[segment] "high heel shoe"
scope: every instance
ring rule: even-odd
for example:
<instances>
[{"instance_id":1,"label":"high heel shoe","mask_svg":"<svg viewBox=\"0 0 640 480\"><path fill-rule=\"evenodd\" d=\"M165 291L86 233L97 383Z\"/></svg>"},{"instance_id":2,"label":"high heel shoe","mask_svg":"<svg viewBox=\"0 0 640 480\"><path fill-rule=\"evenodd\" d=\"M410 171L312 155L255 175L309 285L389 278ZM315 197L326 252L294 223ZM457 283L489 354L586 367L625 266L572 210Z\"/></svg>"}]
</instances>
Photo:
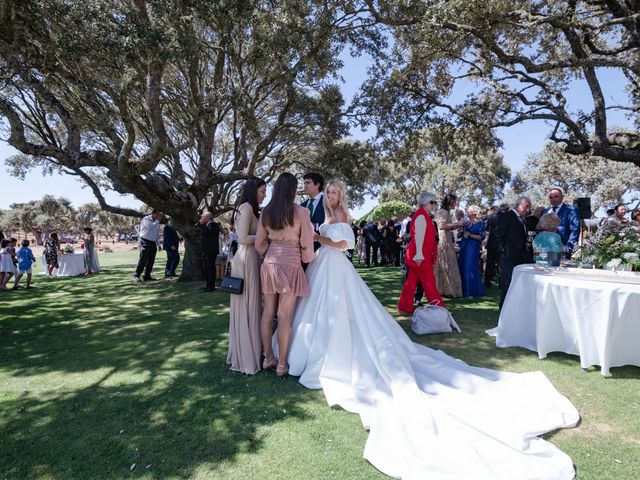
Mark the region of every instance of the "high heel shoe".
<instances>
[{"instance_id":1,"label":"high heel shoe","mask_svg":"<svg viewBox=\"0 0 640 480\"><path fill-rule=\"evenodd\" d=\"M270 359L265 358L262 364L263 371L264 370L271 369L276 367L278 365L278 361L275 357L275 356Z\"/></svg>"},{"instance_id":2,"label":"high heel shoe","mask_svg":"<svg viewBox=\"0 0 640 480\"><path fill-rule=\"evenodd\" d=\"M284 364L278 363L277 366L276 370L276 374L280 377L284 377L288 376L289 368L288 364Z\"/></svg>"}]
</instances>

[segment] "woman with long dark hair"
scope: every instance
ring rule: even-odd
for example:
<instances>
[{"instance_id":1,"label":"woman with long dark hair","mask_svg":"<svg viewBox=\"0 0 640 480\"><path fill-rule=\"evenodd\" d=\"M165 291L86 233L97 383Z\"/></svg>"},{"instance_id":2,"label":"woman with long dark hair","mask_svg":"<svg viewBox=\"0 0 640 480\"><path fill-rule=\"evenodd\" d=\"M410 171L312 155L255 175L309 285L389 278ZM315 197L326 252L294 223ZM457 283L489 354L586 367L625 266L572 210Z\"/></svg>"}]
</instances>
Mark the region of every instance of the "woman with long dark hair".
<instances>
[{"instance_id":1,"label":"woman with long dark hair","mask_svg":"<svg viewBox=\"0 0 640 480\"><path fill-rule=\"evenodd\" d=\"M276 372L280 377L288 374L288 352L290 344L292 315L297 297L306 297L310 293L306 277L302 268L301 261L308 263L314 259L313 234L309 210L294 203L297 189L297 180L291 173L282 173L275 183L271 201L263 210L258 223L255 245L257 252L264 257L261 269L261 284L264 300L264 307L260 327L264 356L263 369L276 367ZM278 320L277 336L279 359L275 358L272 346L272 330L273 320L276 315Z\"/></svg>"},{"instance_id":2,"label":"woman with long dark hair","mask_svg":"<svg viewBox=\"0 0 640 480\"><path fill-rule=\"evenodd\" d=\"M245 279L243 291L240 295L232 294L230 299L229 343L227 361L231 370L249 374L256 374L260 369L260 360L262 350L260 332L260 320L262 312L260 281L260 270L261 260L255 248L255 242L259 213L259 205L263 202L266 195L266 184L264 180L257 178L249 178L243 186L233 214L233 220L238 240L238 247L231 263L231 276Z\"/></svg>"},{"instance_id":3,"label":"woman with long dark hair","mask_svg":"<svg viewBox=\"0 0 640 480\"><path fill-rule=\"evenodd\" d=\"M453 222L450 211L456 208L458 203L456 194L450 193L444 196L440 209L436 214L435 218L439 232L439 239L437 249L437 260L434 265L434 272L436 280L436 287L441 295L453 298L457 298L462 296L462 286L455 248L454 230L458 229L464 226L464 222Z\"/></svg>"},{"instance_id":4,"label":"woman with long dark hair","mask_svg":"<svg viewBox=\"0 0 640 480\"><path fill-rule=\"evenodd\" d=\"M88 276L92 274L92 270L95 270L94 263L94 256L95 238L92 232L92 228L87 226L83 229L84 233L83 238L83 243L84 247L83 255L85 267L85 276Z\"/></svg>"}]
</instances>

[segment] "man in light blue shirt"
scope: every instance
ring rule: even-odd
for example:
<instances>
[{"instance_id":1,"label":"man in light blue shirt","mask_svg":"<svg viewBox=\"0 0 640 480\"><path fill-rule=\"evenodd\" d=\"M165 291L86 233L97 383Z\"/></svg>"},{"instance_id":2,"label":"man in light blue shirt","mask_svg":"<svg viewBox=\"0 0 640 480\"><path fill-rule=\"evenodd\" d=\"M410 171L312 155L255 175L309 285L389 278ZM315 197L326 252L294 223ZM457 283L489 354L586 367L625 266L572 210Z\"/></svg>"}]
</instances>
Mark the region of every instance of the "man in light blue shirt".
<instances>
[{"instance_id":1,"label":"man in light blue shirt","mask_svg":"<svg viewBox=\"0 0 640 480\"><path fill-rule=\"evenodd\" d=\"M154 209L150 214L142 218L139 228L139 240L140 256L136 271L133 277L136 282L156 280L150 276L155 260L156 253L159 248L159 221L162 214L160 211ZM144 275L142 279L140 277L144 270Z\"/></svg>"}]
</instances>

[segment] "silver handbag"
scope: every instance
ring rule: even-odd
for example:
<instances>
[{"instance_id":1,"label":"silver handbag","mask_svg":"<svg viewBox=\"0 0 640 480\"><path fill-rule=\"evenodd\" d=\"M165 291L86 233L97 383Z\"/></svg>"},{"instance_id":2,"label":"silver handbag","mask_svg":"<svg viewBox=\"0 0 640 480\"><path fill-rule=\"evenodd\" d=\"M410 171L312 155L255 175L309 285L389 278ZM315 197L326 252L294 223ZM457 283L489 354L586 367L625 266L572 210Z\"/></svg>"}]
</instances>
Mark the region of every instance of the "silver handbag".
<instances>
[{"instance_id":1,"label":"silver handbag","mask_svg":"<svg viewBox=\"0 0 640 480\"><path fill-rule=\"evenodd\" d=\"M413 332L419 335L438 333L450 333L454 329L461 334L461 330L447 309L441 306L429 304L418 308L413 313L411 321L411 328Z\"/></svg>"}]
</instances>

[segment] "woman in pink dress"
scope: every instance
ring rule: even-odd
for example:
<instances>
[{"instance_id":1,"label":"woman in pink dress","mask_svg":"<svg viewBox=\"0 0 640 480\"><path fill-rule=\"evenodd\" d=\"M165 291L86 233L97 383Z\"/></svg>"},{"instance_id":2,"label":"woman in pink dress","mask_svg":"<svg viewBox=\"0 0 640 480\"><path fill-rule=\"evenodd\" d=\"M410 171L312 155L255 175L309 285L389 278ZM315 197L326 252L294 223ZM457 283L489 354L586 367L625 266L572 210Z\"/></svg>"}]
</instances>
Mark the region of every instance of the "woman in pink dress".
<instances>
[{"instance_id":1,"label":"woman in pink dress","mask_svg":"<svg viewBox=\"0 0 640 480\"><path fill-rule=\"evenodd\" d=\"M263 312L260 327L264 357L263 369L276 367L276 375L283 376L288 374L288 352L290 344L292 315L297 297L305 297L309 295L309 287L300 261L310 263L314 258L313 237L314 233L310 220L309 210L294 203L297 189L297 180L291 173L282 173L275 183L270 203L264 208L259 220L255 241L256 251L264 258L261 268L261 284L264 300ZM277 336L279 359L276 359L271 345L273 320L276 315L278 319Z\"/></svg>"}]
</instances>

